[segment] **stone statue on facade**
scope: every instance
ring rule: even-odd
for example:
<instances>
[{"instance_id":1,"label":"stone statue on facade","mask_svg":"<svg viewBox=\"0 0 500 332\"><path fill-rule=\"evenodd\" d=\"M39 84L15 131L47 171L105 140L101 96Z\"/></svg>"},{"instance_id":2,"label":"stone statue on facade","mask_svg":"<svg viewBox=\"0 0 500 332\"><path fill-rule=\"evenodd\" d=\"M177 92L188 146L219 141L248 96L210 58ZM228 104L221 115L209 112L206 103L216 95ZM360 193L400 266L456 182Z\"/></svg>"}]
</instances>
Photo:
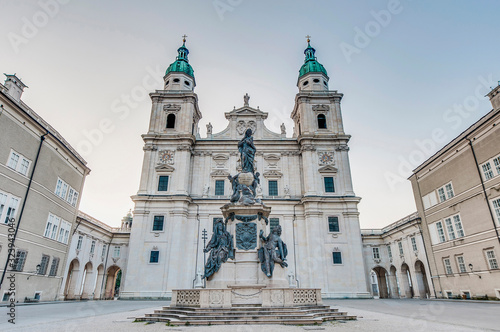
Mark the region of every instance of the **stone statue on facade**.
<instances>
[{"instance_id":1,"label":"stone statue on facade","mask_svg":"<svg viewBox=\"0 0 500 332\"><path fill-rule=\"evenodd\" d=\"M254 161L256 150L255 146L253 142L252 131L251 129L247 129L245 133L243 138L238 142L238 147L240 154L240 158L241 162L242 172L247 172L254 173Z\"/></svg>"},{"instance_id":2,"label":"stone statue on facade","mask_svg":"<svg viewBox=\"0 0 500 332\"><path fill-rule=\"evenodd\" d=\"M267 277L272 277L273 272L275 263L279 263L282 268L289 266L285 261L288 253L287 247L280 237L281 235L282 229L280 225L277 225L266 238L262 229L260 232L260 238L262 242L262 247L258 250L258 254L261 265L261 270L265 273Z\"/></svg>"},{"instance_id":3,"label":"stone statue on facade","mask_svg":"<svg viewBox=\"0 0 500 332\"><path fill-rule=\"evenodd\" d=\"M212 135L212 131L213 127L210 122L206 125L207 131L207 136L208 136Z\"/></svg>"},{"instance_id":4,"label":"stone statue on facade","mask_svg":"<svg viewBox=\"0 0 500 332\"><path fill-rule=\"evenodd\" d=\"M281 131L282 136L283 135L286 135L286 128L284 123L282 123L280 127Z\"/></svg>"},{"instance_id":5,"label":"stone statue on facade","mask_svg":"<svg viewBox=\"0 0 500 332\"><path fill-rule=\"evenodd\" d=\"M205 265L205 269L204 273L203 278L208 278L218 271L222 264L226 262L228 258L234 259L234 255L233 236L226 230L223 222L220 221L216 224L214 232L210 241L204 250L204 252L210 252L208 259Z\"/></svg>"},{"instance_id":6,"label":"stone statue on facade","mask_svg":"<svg viewBox=\"0 0 500 332\"><path fill-rule=\"evenodd\" d=\"M208 183L207 182L204 186L202 196L204 197L208 197L209 193L209 191L210 187Z\"/></svg>"},{"instance_id":7,"label":"stone statue on facade","mask_svg":"<svg viewBox=\"0 0 500 332\"><path fill-rule=\"evenodd\" d=\"M248 93L246 93L243 98L244 98L244 106L249 106L249 102L250 96L249 97Z\"/></svg>"}]
</instances>

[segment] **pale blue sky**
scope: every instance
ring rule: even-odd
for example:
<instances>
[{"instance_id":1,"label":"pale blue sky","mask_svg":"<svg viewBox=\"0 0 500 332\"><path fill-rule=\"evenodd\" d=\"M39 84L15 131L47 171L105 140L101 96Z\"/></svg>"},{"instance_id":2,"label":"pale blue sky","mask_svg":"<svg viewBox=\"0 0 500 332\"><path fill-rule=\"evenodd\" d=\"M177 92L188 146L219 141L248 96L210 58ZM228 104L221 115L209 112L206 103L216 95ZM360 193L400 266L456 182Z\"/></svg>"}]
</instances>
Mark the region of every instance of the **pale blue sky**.
<instances>
[{"instance_id":1,"label":"pale blue sky","mask_svg":"<svg viewBox=\"0 0 500 332\"><path fill-rule=\"evenodd\" d=\"M254 0L130 1L61 0L57 9L52 4L57 0L25 1L0 1L0 71L7 73L17 73L29 87L22 98L59 131L81 153L87 139L83 132L95 130L103 119L108 119L113 127L85 156L92 171L87 179L80 209L108 224L118 225L122 216L133 206L129 197L137 191L143 154L140 134L146 133L151 105L149 97L138 94L144 78L148 85L161 90L163 72L175 58L183 33L187 34L191 64L194 68L201 112L200 133L205 136L205 123L212 122L215 132L225 129L226 123L223 113L242 105L242 96L248 92L251 96L250 104L270 113L267 126L278 132L280 122L285 122L289 136L293 125L289 115L293 107L298 70L304 61L305 35L310 34L318 59L326 68L330 77L330 88L344 93L343 113L346 132L352 135L350 156L355 192L363 198L360 207L361 227L382 227L414 211L415 205L410 184L406 180L390 185L386 178L388 172L406 178L410 173L398 173L402 161L423 156L415 140L428 140L435 129L442 130L448 141L492 108L484 96L495 81L499 80L497 26L500 3L493 1L393 1L258 1ZM121 97L138 92L128 115L112 112L124 104ZM374 14L391 8L394 13L381 24L377 23ZM341 48L348 44L358 49L348 59ZM444 144L436 143L425 152L426 157ZM44 15L41 4L50 4L51 15ZM359 30L368 32L368 38L359 43ZM454 105L463 105L463 113L452 113ZM35 23L35 31L27 27Z\"/></svg>"}]
</instances>

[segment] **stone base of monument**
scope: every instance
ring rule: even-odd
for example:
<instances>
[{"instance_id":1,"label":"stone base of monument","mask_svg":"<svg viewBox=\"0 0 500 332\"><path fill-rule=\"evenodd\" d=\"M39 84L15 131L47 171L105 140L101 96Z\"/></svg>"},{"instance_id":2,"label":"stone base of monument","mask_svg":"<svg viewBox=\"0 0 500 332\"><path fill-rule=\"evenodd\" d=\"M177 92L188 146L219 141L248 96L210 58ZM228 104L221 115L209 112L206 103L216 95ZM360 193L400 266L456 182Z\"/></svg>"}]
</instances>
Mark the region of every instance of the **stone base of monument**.
<instances>
[{"instance_id":1,"label":"stone base of monument","mask_svg":"<svg viewBox=\"0 0 500 332\"><path fill-rule=\"evenodd\" d=\"M355 320L357 316L351 316L346 313L322 304L320 290L314 289L267 288L263 286L257 293L250 293L255 291L255 285L248 287L242 286L224 289L197 289L173 290L171 305L136 319L136 321L151 322L164 322L170 325L215 325L238 324L273 324L306 325L320 324L325 321L340 320Z\"/></svg>"}]
</instances>

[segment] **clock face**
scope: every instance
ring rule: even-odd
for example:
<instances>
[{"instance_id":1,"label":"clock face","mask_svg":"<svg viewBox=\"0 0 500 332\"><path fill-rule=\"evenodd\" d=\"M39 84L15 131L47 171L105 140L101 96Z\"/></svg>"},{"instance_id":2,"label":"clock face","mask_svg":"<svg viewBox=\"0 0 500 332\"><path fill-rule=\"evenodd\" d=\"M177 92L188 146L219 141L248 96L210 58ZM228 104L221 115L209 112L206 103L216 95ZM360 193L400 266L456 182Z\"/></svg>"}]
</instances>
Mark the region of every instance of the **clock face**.
<instances>
[{"instance_id":1,"label":"clock face","mask_svg":"<svg viewBox=\"0 0 500 332\"><path fill-rule=\"evenodd\" d=\"M320 162L323 164L329 164L333 163L333 154L331 153L329 153L325 152L327 153L322 153L320 157Z\"/></svg>"},{"instance_id":2,"label":"clock face","mask_svg":"<svg viewBox=\"0 0 500 332\"><path fill-rule=\"evenodd\" d=\"M159 151L159 159L160 163L166 164L170 164L173 163L174 152L172 151L166 150L163 150Z\"/></svg>"}]
</instances>

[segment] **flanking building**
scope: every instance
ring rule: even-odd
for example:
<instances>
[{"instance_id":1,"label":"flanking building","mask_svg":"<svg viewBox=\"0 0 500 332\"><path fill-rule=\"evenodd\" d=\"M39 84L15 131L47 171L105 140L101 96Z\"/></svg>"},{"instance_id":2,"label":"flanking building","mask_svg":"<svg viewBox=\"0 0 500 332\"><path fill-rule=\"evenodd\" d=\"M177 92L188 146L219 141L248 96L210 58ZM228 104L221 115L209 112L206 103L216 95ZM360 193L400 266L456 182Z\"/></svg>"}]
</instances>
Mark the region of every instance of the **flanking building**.
<instances>
[{"instance_id":1,"label":"flanking building","mask_svg":"<svg viewBox=\"0 0 500 332\"><path fill-rule=\"evenodd\" d=\"M422 228L425 244L429 252L429 263L435 289L438 297L489 298L500 298L500 271L499 267L500 243L500 112L500 86L496 86L488 95L494 108L414 170L410 180L412 185L418 212L422 220Z\"/></svg>"},{"instance_id":2,"label":"flanking building","mask_svg":"<svg viewBox=\"0 0 500 332\"><path fill-rule=\"evenodd\" d=\"M7 75L5 84L0 84L0 272L1 280L0 295L2 301L8 301L12 298L17 302L28 300L52 301L57 299L61 285L69 244L75 224L81 193L83 189L85 178L90 172L85 161L57 131L20 99L26 85L15 75ZM9 262L9 249L13 249L13 260ZM15 284L14 292L10 287L11 283ZM16 236L12 247L13 234Z\"/></svg>"},{"instance_id":3,"label":"flanking building","mask_svg":"<svg viewBox=\"0 0 500 332\"><path fill-rule=\"evenodd\" d=\"M367 270L367 278L372 296L382 298L428 298L435 297L427 256L421 229L421 219L416 212L381 229L361 229L365 263Z\"/></svg>"},{"instance_id":4,"label":"flanking building","mask_svg":"<svg viewBox=\"0 0 500 332\"><path fill-rule=\"evenodd\" d=\"M60 299L73 300L88 299L92 300L105 299L112 299L119 296L121 286L124 282L127 268L128 249L132 219L131 212L123 218L121 227L117 228L112 227L80 211L76 219L76 225L72 237L64 272L65 277L60 290Z\"/></svg>"},{"instance_id":5,"label":"flanking building","mask_svg":"<svg viewBox=\"0 0 500 332\"><path fill-rule=\"evenodd\" d=\"M149 127L144 135L144 158L139 190L132 198L135 204L128 263L132 268L128 269L124 288L121 292L121 298L169 298L173 289L193 288L204 267L203 238L204 230L209 240L213 230L214 221L222 218L220 207L229 202L231 187L228 177L239 165L238 142L248 128L252 130L257 153L255 157L257 170L260 174L260 186L256 193L272 209L269 227L281 224L283 232L281 237L288 246L288 268L285 272L292 287L321 288L323 297L340 298L358 298L369 297L363 258L358 208L360 197L356 196L353 189L348 155L350 135L345 133L341 113L342 93L329 89L329 78L325 69L316 59L315 50L309 44L304 52L305 60L299 72L297 84L299 90L290 113L295 125L292 135L287 136L284 124L278 134L267 129L265 123L268 113L251 106L248 94L243 99L243 106L222 114L229 121L225 130L214 134L208 125L207 136L202 138L198 133L198 124L202 116L194 89L196 84L193 69L188 61L188 50L184 44L179 48L176 61L169 66L164 77L164 88L151 93L152 105Z\"/></svg>"}]
</instances>

